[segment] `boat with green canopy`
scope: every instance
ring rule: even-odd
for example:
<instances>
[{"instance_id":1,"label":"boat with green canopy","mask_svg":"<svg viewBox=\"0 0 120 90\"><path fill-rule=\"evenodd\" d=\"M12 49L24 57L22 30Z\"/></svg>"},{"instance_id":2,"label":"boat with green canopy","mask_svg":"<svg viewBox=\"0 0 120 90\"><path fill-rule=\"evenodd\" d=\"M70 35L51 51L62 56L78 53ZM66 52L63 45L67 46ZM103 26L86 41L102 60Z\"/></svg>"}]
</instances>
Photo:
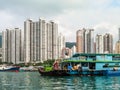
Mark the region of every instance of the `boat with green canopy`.
<instances>
[{"instance_id":1,"label":"boat with green canopy","mask_svg":"<svg viewBox=\"0 0 120 90\"><path fill-rule=\"evenodd\" d=\"M97 75L104 76L102 75L109 76L120 76L120 54L99 54L83 53L78 53L74 54L71 58L65 59L62 60L60 64L60 70L55 71L57 72L61 72L64 71L64 74L69 75L81 75L79 76L87 75L94 76L92 75ZM51 70L48 72L52 72L55 70ZM39 71L40 73L40 70ZM48 75L49 77L49 74ZM61 75L62 77L62 74Z\"/></svg>"}]
</instances>

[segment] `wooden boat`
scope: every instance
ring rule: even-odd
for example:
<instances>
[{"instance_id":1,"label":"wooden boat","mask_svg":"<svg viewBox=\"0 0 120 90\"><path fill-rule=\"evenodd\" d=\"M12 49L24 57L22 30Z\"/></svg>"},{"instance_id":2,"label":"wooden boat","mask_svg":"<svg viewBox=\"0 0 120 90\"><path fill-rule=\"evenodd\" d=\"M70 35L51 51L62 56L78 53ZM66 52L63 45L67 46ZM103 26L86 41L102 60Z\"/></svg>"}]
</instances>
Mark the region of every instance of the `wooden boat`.
<instances>
[{"instance_id":1,"label":"wooden boat","mask_svg":"<svg viewBox=\"0 0 120 90\"><path fill-rule=\"evenodd\" d=\"M44 68L40 67L38 69L39 73L43 76L69 76L69 75L66 70L55 70L45 71Z\"/></svg>"}]
</instances>

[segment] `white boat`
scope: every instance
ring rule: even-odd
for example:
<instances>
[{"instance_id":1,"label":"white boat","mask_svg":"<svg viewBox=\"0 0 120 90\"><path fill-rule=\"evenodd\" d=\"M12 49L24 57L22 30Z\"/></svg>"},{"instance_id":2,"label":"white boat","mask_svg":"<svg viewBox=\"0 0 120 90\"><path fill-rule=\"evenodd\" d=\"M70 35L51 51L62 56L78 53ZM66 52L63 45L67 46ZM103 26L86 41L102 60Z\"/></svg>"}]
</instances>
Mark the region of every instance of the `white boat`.
<instances>
[{"instance_id":1,"label":"white boat","mask_svg":"<svg viewBox=\"0 0 120 90\"><path fill-rule=\"evenodd\" d=\"M21 67L16 66L12 66L4 65L0 65L0 71L19 71L19 68Z\"/></svg>"}]
</instances>

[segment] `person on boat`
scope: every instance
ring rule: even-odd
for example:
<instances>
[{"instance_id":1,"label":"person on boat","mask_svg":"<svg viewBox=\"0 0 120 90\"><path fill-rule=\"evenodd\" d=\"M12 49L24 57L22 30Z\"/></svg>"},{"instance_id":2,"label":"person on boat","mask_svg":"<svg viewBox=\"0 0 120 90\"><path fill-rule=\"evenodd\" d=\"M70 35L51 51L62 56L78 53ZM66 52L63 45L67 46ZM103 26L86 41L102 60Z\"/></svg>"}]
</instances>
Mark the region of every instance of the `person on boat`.
<instances>
[{"instance_id":1,"label":"person on boat","mask_svg":"<svg viewBox=\"0 0 120 90\"><path fill-rule=\"evenodd\" d=\"M81 64L78 64L77 67L79 72L83 70L82 69Z\"/></svg>"},{"instance_id":2,"label":"person on boat","mask_svg":"<svg viewBox=\"0 0 120 90\"><path fill-rule=\"evenodd\" d=\"M114 66L113 71L117 71L118 69L119 68L115 67Z\"/></svg>"},{"instance_id":3,"label":"person on boat","mask_svg":"<svg viewBox=\"0 0 120 90\"><path fill-rule=\"evenodd\" d=\"M68 65L66 64L63 66L63 70L67 70Z\"/></svg>"},{"instance_id":4,"label":"person on boat","mask_svg":"<svg viewBox=\"0 0 120 90\"><path fill-rule=\"evenodd\" d=\"M55 70L59 70L59 64L58 60L54 60L56 61L53 63L53 69Z\"/></svg>"},{"instance_id":5,"label":"person on boat","mask_svg":"<svg viewBox=\"0 0 120 90\"><path fill-rule=\"evenodd\" d=\"M69 63L67 69L69 70L73 70L72 64L71 66Z\"/></svg>"},{"instance_id":6,"label":"person on boat","mask_svg":"<svg viewBox=\"0 0 120 90\"><path fill-rule=\"evenodd\" d=\"M75 64L73 67L74 70L78 70L78 66Z\"/></svg>"}]
</instances>

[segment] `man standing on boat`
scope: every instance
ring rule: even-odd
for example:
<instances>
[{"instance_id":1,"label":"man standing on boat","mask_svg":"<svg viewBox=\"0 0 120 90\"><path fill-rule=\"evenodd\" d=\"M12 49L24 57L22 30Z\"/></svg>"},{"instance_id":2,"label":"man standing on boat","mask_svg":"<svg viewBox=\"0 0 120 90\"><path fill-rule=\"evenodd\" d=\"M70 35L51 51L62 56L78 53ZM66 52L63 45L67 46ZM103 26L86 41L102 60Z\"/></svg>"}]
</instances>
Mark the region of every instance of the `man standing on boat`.
<instances>
[{"instance_id":1,"label":"man standing on boat","mask_svg":"<svg viewBox=\"0 0 120 90\"><path fill-rule=\"evenodd\" d=\"M55 70L59 70L59 64L58 60L54 60L56 61L53 63L53 69Z\"/></svg>"}]
</instances>

